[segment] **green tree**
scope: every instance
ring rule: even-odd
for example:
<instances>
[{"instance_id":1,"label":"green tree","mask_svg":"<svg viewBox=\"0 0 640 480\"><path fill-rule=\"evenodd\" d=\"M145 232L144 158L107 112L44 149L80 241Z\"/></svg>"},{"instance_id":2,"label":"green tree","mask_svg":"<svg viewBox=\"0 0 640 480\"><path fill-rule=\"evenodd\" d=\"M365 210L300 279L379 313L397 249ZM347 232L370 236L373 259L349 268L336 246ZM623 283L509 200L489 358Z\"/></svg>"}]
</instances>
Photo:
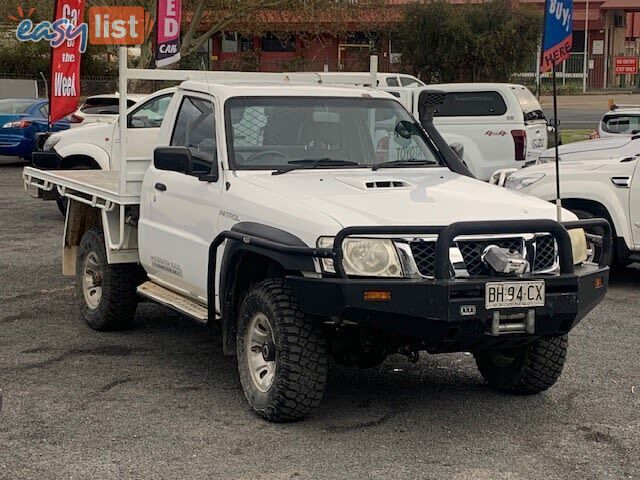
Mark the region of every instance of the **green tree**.
<instances>
[{"instance_id":1,"label":"green tree","mask_svg":"<svg viewBox=\"0 0 640 480\"><path fill-rule=\"evenodd\" d=\"M408 6L400 32L403 48L402 60L406 67L421 75L429 82L468 81L508 81L512 74L526 67L537 48L542 26L542 15L536 11L523 7L513 7L508 0L497 0L481 4L450 4L443 0L437 0L430 3L419 3Z\"/></svg>"}]
</instances>

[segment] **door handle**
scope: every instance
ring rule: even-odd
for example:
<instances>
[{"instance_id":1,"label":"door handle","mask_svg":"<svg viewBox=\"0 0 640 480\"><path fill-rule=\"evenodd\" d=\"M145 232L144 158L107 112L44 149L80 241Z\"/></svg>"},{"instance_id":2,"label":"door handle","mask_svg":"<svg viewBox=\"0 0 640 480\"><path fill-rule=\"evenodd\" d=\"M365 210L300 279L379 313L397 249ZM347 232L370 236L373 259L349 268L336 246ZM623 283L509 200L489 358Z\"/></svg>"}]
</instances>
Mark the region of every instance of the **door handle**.
<instances>
[{"instance_id":1,"label":"door handle","mask_svg":"<svg viewBox=\"0 0 640 480\"><path fill-rule=\"evenodd\" d=\"M154 188L157 190L162 191L166 191L167 189L166 185L162 183L158 182L157 184L156 182Z\"/></svg>"}]
</instances>

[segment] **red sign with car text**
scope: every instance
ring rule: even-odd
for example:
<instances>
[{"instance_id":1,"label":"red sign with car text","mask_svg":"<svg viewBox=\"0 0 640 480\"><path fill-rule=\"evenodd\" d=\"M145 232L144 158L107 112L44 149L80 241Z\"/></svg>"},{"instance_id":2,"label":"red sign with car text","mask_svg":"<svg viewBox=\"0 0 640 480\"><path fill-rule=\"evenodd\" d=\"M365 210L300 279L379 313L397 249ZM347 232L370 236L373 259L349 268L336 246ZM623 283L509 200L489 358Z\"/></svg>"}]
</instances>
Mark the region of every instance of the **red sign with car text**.
<instances>
[{"instance_id":1,"label":"red sign with car text","mask_svg":"<svg viewBox=\"0 0 640 480\"><path fill-rule=\"evenodd\" d=\"M53 123L76 110L80 97L80 76L81 42L79 38L73 38L65 41L52 49L49 101L49 123ZM84 0L56 0L54 9L55 15L54 21L66 18L69 23L68 30L79 26L83 23L84 5Z\"/></svg>"}]
</instances>

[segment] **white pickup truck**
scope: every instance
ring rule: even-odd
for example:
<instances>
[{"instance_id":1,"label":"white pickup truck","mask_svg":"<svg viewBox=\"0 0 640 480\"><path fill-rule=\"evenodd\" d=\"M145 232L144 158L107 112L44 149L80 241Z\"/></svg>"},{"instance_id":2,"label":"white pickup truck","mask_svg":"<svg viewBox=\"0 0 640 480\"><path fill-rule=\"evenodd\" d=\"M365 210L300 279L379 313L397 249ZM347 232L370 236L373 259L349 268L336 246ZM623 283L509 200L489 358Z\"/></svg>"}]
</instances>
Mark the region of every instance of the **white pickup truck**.
<instances>
[{"instance_id":1,"label":"white pickup truck","mask_svg":"<svg viewBox=\"0 0 640 480\"><path fill-rule=\"evenodd\" d=\"M47 197L54 188L69 200L63 244L63 274L75 275L82 317L97 331L130 327L140 297L165 305L203 324L220 320L224 353L236 356L242 388L251 407L269 421L301 419L318 406L325 388L329 355L343 363L367 367L379 364L390 354L401 353L416 361L420 350L432 353L471 351L484 378L495 389L528 395L546 390L558 380L566 357L568 332L606 296L609 267L586 262L585 227L609 228L605 220L578 221L567 211L565 225L555 222L553 205L472 179L464 166L428 120L430 107L423 101L424 131L400 103L385 93L369 89L284 84L257 85L185 81L173 95L164 117L153 159L125 159L119 171L24 169L25 188ZM392 148L378 151L374 141L380 129L387 131ZM392 155L396 145L414 153L402 161ZM604 232L602 244L610 247L610 237Z\"/></svg>"},{"instance_id":2,"label":"white pickup truck","mask_svg":"<svg viewBox=\"0 0 640 480\"><path fill-rule=\"evenodd\" d=\"M580 218L602 217L607 219L613 227L614 249L612 260L617 264L624 264L640 260L640 173L637 168L640 161L640 134L632 136L609 137L559 146L561 190L562 205L573 212ZM538 164L511 174L505 181L505 187L549 201L555 201L556 193L555 152L551 149L542 154ZM588 248L592 255L597 255L600 248L597 243Z\"/></svg>"}]
</instances>

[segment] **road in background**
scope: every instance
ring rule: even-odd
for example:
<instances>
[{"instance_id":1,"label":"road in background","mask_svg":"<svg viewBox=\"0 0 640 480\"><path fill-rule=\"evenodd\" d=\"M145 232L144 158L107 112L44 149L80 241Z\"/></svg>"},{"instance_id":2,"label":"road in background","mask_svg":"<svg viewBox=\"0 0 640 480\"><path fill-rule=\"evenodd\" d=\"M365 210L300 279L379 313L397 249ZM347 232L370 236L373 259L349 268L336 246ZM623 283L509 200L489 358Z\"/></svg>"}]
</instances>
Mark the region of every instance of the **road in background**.
<instances>
[{"instance_id":1,"label":"road in background","mask_svg":"<svg viewBox=\"0 0 640 480\"><path fill-rule=\"evenodd\" d=\"M640 471L640 275L633 269L615 279L607 299L572 332L566 370L556 386L538 396L510 396L492 391L483 383L470 354L425 355L417 365L395 355L373 371L338 367L332 368L325 397L320 409L308 420L291 424L270 424L256 417L249 409L238 382L235 360L221 354L220 338L159 306L144 304L139 308L134 331L103 333L90 330L80 318L72 278L62 276L60 243L64 223L54 203L30 199L23 190L18 167L0 167L0 387L5 395L0 420L0 479L158 479L162 478L279 480L372 479L522 480L527 479L637 479Z\"/></svg>"},{"instance_id":2,"label":"road in background","mask_svg":"<svg viewBox=\"0 0 640 480\"><path fill-rule=\"evenodd\" d=\"M558 96L558 116L561 123L560 126L561 130L568 129L576 130L579 129L586 129L595 130L601 118L609 109L609 101L619 104L629 104L640 105L640 95L635 94L633 95L607 94L609 95L588 95ZM548 96L541 96L540 101L547 119L553 118L553 108L552 97Z\"/></svg>"}]
</instances>

